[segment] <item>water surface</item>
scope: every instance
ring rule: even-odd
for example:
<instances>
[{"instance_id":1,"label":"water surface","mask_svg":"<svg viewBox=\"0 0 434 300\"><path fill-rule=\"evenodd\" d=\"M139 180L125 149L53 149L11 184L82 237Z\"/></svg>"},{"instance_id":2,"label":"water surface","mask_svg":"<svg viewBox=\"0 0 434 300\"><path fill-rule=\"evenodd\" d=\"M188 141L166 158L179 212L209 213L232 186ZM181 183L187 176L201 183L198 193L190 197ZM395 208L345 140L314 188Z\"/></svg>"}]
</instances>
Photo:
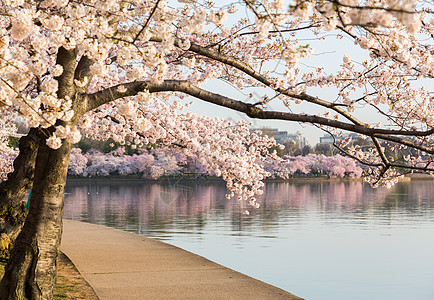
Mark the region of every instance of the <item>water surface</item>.
<instances>
[{"instance_id":1,"label":"water surface","mask_svg":"<svg viewBox=\"0 0 434 300\"><path fill-rule=\"evenodd\" d=\"M267 183L264 195L257 200L263 205L248 216L241 213L243 209L238 201L225 199L226 189L222 183L184 183L177 181L154 183L134 181L88 181L68 181L65 199L65 217L126 230L162 240L279 287L307 299L434 299L434 238L434 181L416 181L399 183L391 189L373 189L361 182Z\"/></svg>"}]
</instances>

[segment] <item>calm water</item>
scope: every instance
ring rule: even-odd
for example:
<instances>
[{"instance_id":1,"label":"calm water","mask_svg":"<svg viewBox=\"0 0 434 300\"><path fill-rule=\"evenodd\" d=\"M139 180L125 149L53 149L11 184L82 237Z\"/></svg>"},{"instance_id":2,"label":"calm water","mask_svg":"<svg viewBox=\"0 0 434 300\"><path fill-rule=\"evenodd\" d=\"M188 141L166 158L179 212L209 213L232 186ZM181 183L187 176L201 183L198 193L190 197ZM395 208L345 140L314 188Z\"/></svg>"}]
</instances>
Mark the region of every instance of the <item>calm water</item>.
<instances>
[{"instance_id":1,"label":"calm water","mask_svg":"<svg viewBox=\"0 0 434 300\"><path fill-rule=\"evenodd\" d=\"M417 181L401 183L390 189L373 189L361 182L331 183L322 182L301 184L281 183L267 183L264 196L260 198L261 209L253 210L249 216L241 214L238 200L225 200L226 189L223 184L147 183L127 181L70 181L67 186L65 200L65 217L117 228L156 238L175 245L308 299L395 299L434 299L434 181Z\"/></svg>"}]
</instances>

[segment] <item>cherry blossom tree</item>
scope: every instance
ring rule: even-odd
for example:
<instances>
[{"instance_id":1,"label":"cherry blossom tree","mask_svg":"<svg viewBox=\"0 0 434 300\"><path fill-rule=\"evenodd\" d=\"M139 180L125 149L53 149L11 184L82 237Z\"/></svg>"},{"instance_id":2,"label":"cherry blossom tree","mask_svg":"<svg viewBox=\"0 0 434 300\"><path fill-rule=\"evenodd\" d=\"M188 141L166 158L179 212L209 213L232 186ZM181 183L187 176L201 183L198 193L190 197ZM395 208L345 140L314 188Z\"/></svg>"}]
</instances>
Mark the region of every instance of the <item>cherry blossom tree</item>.
<instances>
[{"instance_id":1,"label":"cherry blossom tree","mask_svg":"<svg viewBox=\"0 0 434 300\"><path fill-rule=\"evenodd\" d=\"M361 164L351 158L340 155L329 157L322 155L309 154L305 156L297 156L295 157L287 156L282 159L278 158L277 159L267 158L264 163L264 167L269 173L282 178L288 178L297 172L301 174L326 174L332 178L340 177L361 178L363 171Z\"/></svg>"},{"instance_id":2,"label":"cherry blossom tree","mask_svg":"<svg viewBox=\"0 0 434 300\"><path fill-rule=\"evenodd\" d=\"M84 155L80 149L74 148L71 151L70 161L68 169L68 174L70 175L83 177L92 176L125 175L139 175L143 178L148 178L157 179L164 175L169 175L177 174L180 168L174 153L165 149L159 149L149 152L144 152L139 155L124 155L124 147L120 148L110 153L105 154L95 150L91 150Z\"/></svg>"},{"instance_id":3,"label":"cherry blossom tree","mask_svg":"<svg viewBox=\"0 0 434 300\"><path fill-rule=\"evenodd\" d=\"M434 25L430 3L422 0L249 0L220 3L188 0L110 1L80 0L73 1L51 0L32 1L4 0L0 7L0 114L10 117L20 115L31 128L29 134L21 139L19 153L1 195L1 203L14 208L19 207L26 189L33 185L32 199L26 221L12 251L0 288L0 299L51 299L56 275L56 260L62 226L63 194L71 147L82 135L99 139L107 139L137 147L153 144L167 145L187 154L194 154L208 164L211 170L226 180L229 194L256 206L254 195L261 193L262 179L268 175L261 163L275 144L273 140L249 131L247 122L236 123L195 115L187 111L186 95L243 113L252 118L311 123L337 136L344 130L358 133L372 140L374 147L369 151L347 146L350 141L336 139L336 146L348 155L371 168L372 185L389 184L398 174L396 168L431 172L433 123L432 96L426 84L434 75L433 45ZM366 55L358 61L346 54L337 68L328 70L326 65L316 66L313 72L299 64L312 56L312 47L303 41L303 37L320 42L331 35L351 40L354 48ZM235 99L227 94L205 89L203 83L214 79L223 80L249 95L252 90L266 91L262 98ZM401 163L388 157L379 139L391 143L389 147L411 147L422 153ZM378 124L377 118L361 118L357 111L365 109L376 112L386 120L385 125ZM316 113L296 112L299 103L306 103L314 107ZM320 91L331 87L336 96L326 98ZM333 51L334 43L324 43L320 51ZM269 109L274 102L284 105L281 110Z\"/></svg>"},{"instance_id":4,"label":"cherry blossom tree","mask_svg":"<svg viewBox=\"0 0 434 300\"><path fill-rule=\"evenodd\" d=\"M352 178L358 178L362 175L363 169L355 163L357 162L341 155L337 155L333 157L326 157L323 167L324 170L328 171L331 177L341 177L348 176Z\"/></svg>"}]
</instances>

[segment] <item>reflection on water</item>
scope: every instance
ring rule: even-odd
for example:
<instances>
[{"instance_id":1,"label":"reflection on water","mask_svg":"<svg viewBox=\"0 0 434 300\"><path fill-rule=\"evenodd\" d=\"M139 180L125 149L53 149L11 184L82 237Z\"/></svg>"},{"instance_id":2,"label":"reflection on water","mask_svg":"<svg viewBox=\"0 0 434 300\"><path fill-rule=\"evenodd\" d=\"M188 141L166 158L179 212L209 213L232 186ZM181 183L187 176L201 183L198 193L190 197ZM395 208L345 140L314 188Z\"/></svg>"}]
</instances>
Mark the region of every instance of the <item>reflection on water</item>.
<instances>
[{"instance_id":1,"label":"reflection on water","mask_svg":"<svg viewBox=\"0 0 434 300\"><path fill-rule=\"evenodd\" d=\"M138 181L89 181L68 181L65 199L65 217L113 227L160 239L287 290L307 299L434 299L434 261L431 257L434 253L434 181L417 181L400 183L391 189L373 189L361 182L273 183L267 183L264 195L257 200L262 204L260 209L252 210L249 217L240 213L243 209L238 201L225 199L226 190L222 183L193 184L176 182L162 183L145 183Z\"/></svg>"}]
</instances>

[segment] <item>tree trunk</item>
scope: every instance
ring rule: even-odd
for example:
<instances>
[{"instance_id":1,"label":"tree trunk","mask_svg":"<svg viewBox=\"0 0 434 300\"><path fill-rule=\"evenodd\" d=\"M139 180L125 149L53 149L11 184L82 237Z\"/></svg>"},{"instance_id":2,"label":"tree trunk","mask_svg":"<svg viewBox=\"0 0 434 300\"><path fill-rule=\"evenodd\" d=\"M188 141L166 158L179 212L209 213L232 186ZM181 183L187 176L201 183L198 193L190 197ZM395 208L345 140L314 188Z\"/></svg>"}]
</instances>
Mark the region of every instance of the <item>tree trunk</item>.
<instances>
[{"instance_id":1,"label":"tree trunk","mask_svg":"<svg viewBox=\"0 0 434 300\"><path fill-rule=\"evenodd\" d=\"M62 222L64 191L69 160L71 145L65 140L60 149L52 150L46 144L45 139L41 139L36 162L32 195L29 212L23 228L16 241L15 246L12 250L10 259L6 267L5 274L0 285L0 299L4 300L27 299L52 299L54 286L56 281L57 259L62 230Z\"/></svg>"},{"instance_id":2,"label":"tree trunk","mask_svg":"<svg viewBox=\"0 0 434 300\"><path fill-rule=\"evenodd\" d=\"M20 139L19 146L19 154L14 162L14 171L8 175L8 179L0 184L0 238L11 246L13 245L24 223L27 213L23 200L27 191L31 188L33 183L35 162L40 140L37 134L37 129L34 128L25 136ZM0 250L0 256L6 257L9 256L9 251L12 247L8 247Z\"/></svg>"}]
</instances>

